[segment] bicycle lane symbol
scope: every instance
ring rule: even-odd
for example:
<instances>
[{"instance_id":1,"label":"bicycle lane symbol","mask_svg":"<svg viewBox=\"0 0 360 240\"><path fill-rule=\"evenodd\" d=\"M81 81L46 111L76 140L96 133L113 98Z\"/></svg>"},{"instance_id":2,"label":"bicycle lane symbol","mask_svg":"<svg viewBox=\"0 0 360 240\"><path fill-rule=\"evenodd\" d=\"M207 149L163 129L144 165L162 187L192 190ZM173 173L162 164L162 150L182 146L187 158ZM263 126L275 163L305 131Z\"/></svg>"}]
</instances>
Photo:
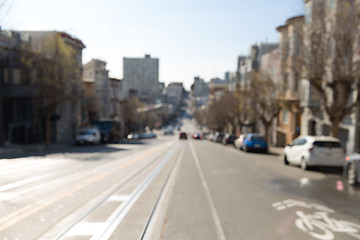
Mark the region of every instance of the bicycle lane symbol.
<instances>
[{"instance_id":1,"label":"bicycle lane symbol","mask_svg":"<svg viewBox=\"0 0 360 240\"><path fill-rule=\"evenodd\" d=\"M360 239L360 225L350 222L342 220L336 220L328 215L332 213L335 213L335 211L326 207L326 206L290 199L280 202L273 203L272 205L276 210L281 211L291 208L295 207L299 207L311 210L314 210L314 213L308 214L303 211L297 211L295 212L298 218L295 221L295 226L299 229L308 234L314 238L322 240L330 240L335 239L335 233L346 234L355 238L356 239Z\"/></svg>"}]
</instances>

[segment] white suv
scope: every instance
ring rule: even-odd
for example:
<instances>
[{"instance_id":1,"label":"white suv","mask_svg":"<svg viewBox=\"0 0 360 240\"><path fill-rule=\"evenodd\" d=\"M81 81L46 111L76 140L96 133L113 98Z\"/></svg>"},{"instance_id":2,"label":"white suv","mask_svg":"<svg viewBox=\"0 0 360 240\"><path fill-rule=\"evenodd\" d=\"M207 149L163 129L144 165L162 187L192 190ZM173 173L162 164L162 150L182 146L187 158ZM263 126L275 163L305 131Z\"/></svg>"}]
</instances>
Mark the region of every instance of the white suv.
<instances>
[{"instance_id":1,"label":"white suv","mask_svg":"<svg viewBox=\"0 0 360 240\"><path fill-rule=\"evenodd\" d=\"M76 137L76 143L77 145L82 144L99 144L101 140L101 135L99 130L97 129L99 128L83 128L85 129L80 129L80 130Z\"/></svg>"},{"instance_id":2,"label":"white suv","mask_svg":"<svg viewBox=\"0 0 360 240\"><path fill-rule=\"evenodd\" d=\"M284 149L284 162L286 165L291 164L300 165L302 169L306 170L310 166L320 166L343 167L344 165L345 153L341 146L339 139L333 137L323 136L300 136L291 143L287 145Z\"/></svg>"}]
</instances>

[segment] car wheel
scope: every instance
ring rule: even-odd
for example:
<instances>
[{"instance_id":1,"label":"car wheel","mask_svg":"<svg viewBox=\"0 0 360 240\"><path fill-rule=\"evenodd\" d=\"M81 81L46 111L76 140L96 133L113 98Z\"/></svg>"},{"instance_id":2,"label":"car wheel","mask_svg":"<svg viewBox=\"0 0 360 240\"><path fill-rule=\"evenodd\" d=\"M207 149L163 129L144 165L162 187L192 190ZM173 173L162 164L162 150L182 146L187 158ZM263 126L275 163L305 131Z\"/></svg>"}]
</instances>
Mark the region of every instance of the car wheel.
<instances>
[{"instance_id":1,"label":"car wheel","mask_svg":"<svg viewBox=\"0 0 360 240\"><path fill-rule=\"evenodd\" d=\"M308 165L305 159L303 157L301 160L300 167L304 170L308 170Z\"/></svg>"},{"instance_id":2,"label":"car wheel","mask_svg":"<svg viewBox=\"0 0 360 240\"><path fill-rule=\"evenodd\" d=\"M245 152L248 152L249 150L247 146L245 146L244 149Z\"/></svg>"},{"instance_id":3,"label":"car wheel","mask_svg":"<svg viewBox=\"0 0 360 240\"><path fill-rule=\"evenodd\" d=\"M289 163L287 159L287 156L285 154L284 159L284 163L285 165L289 165Z\"/></svg>"},{"instance_id":4,"label":"car wheel","mask_svg":"<svg viewBox=\"0 0 360 240\"><path fill-rule=\"evenodd\" d=\"M357 177L357 173L355 164L351 163L353 164L350 164L347 170L347 182L351 185L356 185L358 184Z\"/></svg>"}]
</instances>

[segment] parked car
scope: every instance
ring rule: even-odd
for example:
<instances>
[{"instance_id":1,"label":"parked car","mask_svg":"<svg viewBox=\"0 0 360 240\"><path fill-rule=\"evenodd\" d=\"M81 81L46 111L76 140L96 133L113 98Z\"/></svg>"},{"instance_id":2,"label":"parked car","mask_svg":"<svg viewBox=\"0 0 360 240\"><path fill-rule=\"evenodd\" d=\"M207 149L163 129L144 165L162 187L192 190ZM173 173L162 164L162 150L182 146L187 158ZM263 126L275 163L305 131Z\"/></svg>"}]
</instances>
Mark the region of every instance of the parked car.
<instances>
[{"instance_id":1,"label":"parked car","mask_svg":"<svg viewBox=\"0 0 360 240\"><path fill-rule=\"evenodd\" d=\"M80 129L80 130L76 137L76 143L77 145L84 144L98 144L101 142L101 138L100 131L99 132L98 128L82 128L84 129Z\"/></svg>"},{"instance_id":2,"label":"parked car","mask_svg":"<svg viewBox=\"0 0 360 240\"><path fill-rule=\"evenodd\" d=\"M344 173L344 177L345 177L347 182L351 185L359 185L360 181L360 153L356 153L351 155L350 155L345 158Z\"/></svg>"},{"instance_id":3,"label":"parked car","mask_svg":"<svg viewBox=\"0 0 360 240\"><path fill-rule=\"evenodd\" d=\"M174 135L174 133L173 129L168 128L164 130L163 135Z\"/></svg>"},{"instance_id":4,"label":"parked car","mask_svg":"<svg viewBox=\"0 0 360 240\"><path fill-rule=\"evenodd\" d=\"M146 131L146 132L139 133L139 138L142 139L149 139L156 138L157 136L156 134L150 131Z\"/></svg>"},{"instance_id":5,"label":"parked car","mask_svg":"<svg viewBox=\"0 0 360 240\"><path fill-rule=\"evenodd\" d=\"M179 135L179 139L187 139L187 134L185 132L181 132Z\"/></svg>"},{"instance_id":6,"label":"parked car","mask_svg":"<svg viewBox=\"0 0 360 240\"><path fill-rule=\"evenodd\" d=\"M136 140L140 139L140 138L139 134L132 132L131 133L127 135L127 139L130 140Z\"/></svg>"},{"instance_id":7,"label":"parked car","mask_svg":"<svg viewBox=\"0 0 360 240\"><path fill-rule=\"evenodd\" d=\"M336 138L332 137L324 136L300 136L291 143L287 145L284 149L284 165L292 164L299 165L302 169L306 170L310 166L320 166L343 167L344 165L345 153L341 146L340 140Z\"/></svg>"},{"instance_id":8,"label":"parked car","mask_svg":"<svg viewBox=\"0 0 360 240\"><path fill-rule=\"evenodd\" d=\"M222 144L226 145L229 144L234 144L234 142L237 138L236 135L230 134L225 134L225 135L222 140Z\"/></svg>"},{"instance_id":9,"label":"parked car","mask_svg":"<svg viewBox=\"0 0 360 240\"><path fill-rule=\"evenodd\" d=\"M234 147L237 149L241 149L242 144L247 135L248 134L242 134L238 137L240 138L235 139L234 143Z\"/></svg>"},{"instance_id":10,"label":"parked car","mask_svg":"<svg viewBox=\"0 0 360 240\"><path fill-rule=\"evenodd\" d=\"M110 143L119 142L121 139L121 123L117 121L113 120L101 120L97 121L94 121L93 124L95 126L100 130L101 136L101 142L106 143Z\"/></svg>"},{"instance_id":11,"label":"parked car","mask_svg":"<svg viewBox=\"0 0 360 240\"><path fill-rule=\"evenodd\" d=\"M246 151L244 152L254 151L258 151L266 153L268 150L268 145L263 136L259 134L254 133L251 133L247 134L243 141L242 145L241 145L240 149Z\"/></svg>"},{"instance_id":12,"label":"parked car","mask_svg":"<svg viewBox=\"0 0 360 240\"><path fill-rule=\"evenodd\" d=\"M200 140L201 139L201 135L198 133L193 133L192 138L193 136L193 140L194 139Z\"/></svg>"},{"instance_id":13,"label":"parked car","mask_svg":"<svg viewBox=\"0 0 360 240\"><path fill-rule=\"evenodd\" d=\"M224 133L218 132L217 131L214 135L213 140L215 142L221 143L224 136Z\"/></svg>"}]
</instances>

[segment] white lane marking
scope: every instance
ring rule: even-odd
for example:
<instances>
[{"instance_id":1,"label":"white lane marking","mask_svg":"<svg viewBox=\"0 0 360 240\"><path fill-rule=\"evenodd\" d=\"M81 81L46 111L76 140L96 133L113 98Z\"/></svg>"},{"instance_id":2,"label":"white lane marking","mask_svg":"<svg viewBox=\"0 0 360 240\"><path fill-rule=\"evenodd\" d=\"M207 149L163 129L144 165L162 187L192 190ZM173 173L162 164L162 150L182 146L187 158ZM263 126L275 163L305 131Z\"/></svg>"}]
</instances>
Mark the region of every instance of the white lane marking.
<instances>
[{"instance_id":1,"label":"white lane marking","mask_svg":"<svg viewBox=\"0 0 360 240\"><path fill-rule=\"evenodd\" d=\"M190 142L190 146L196 165L202 182L203 188L204 186L205 191L208 201L212 215L215 225L217 234L219 240L226 240L225 234L217 212L211 196L210 192L203 173L199 163L199 160L197 156L191 141Z\"/></svg>"},{"instance_id":2,"label":"white lane marking","mask_svg":"<svg viewBox=\"0 0 360 240\"><path fill-rule=\"evenodd\" d=\"M172 150L165 158L144 180L131 194L128 200L122 203L112 214L106 221L103 226L103 228L98 231L90 240L99 240L97 239L105 240L109 239L117 227L119 225L138 199L162 169L171 158L179 145L178 143Z\"/></svg>"},{"instance_id":3,"label":"white lane marking","mask_svg":"<svg viewBox=\"0 0 360 240\"><path fill-rule=\"evenodd\" d=\"M129 199L130 195L114 195L107 199L108 202L118 202L127 201Z\"/></svg>"},{"instance_id":4,"label":"white lane marking","mask_svg":"<svg viewBox=\"0 0 360 240\"><path fill-rule=\"evenodd\" d=\"M31 178L27 179L12 183L0 186L0 192L7 191L24 185L38 181L43 179L57 175L58 173L53 174L53 173L51 174L47 174L42 176L36 177Z\"/></svg>"},{"instance_id":5,"label":"white lane marking","mask_svg":"<svg viewBox=\"0 0 360 240\"><path fill-rule=\"evenodd\" d=\"M336 212L335 211L323 205L316 204L292 199L286 199L288 200L273 203L272 206L279 211L295 207L307 209L307 211L314 210L314 212L309 214L302 211L295 211L298 218L295 221L295 226L302 231L310 235L311 237L322 240L335 240L335 233L341 233L349 235L357 239L360 239L360 225L350 222L342 220L338 220L333 218L328 215Z\"/></svg>"},{"instance_id":6,"label":"white lane marking","mask_svg":"<svg viewBox=\"0 0 360 240\"><path fill-rule=\"evenodd\" d=\"M70 230L67 234L69 236L91 236L103 228L104 223L102 222L84 222L78 224Z\"/></svg>"},{"instance_id":7,"label":"white lane marking","mask_svg":"<svg viewBox=\"0 0 360 240\"><path fill-rule=\"evenodd\" d=\"M168 196L171 186L174 182L177 176L176 172L179 167L184 152L184 148L183 148L176 162L176 164L173 169L173 173L171 173L171 175L167 184L164 189L163 193L159 200L158 206L162 206L166 208L168 204L168 202L166 202L166 196ZM160 214L159 208L157 212L156 210L155 212L152 218L151 218L146 231L142 240L152 239L152 237L155 231L154 228L154 224L161 221L164 222L165 216L160 217L161 213Z\"/></svg>"},{"instance_id":8,"label":"white lane marking","mask_svg":"<svg viewBox=\"0 0 360 240\"><path fill-rule=\"evenodd\" d=\"M1 167L0 170L0 176L4 176L16 173L27 172L29 172L30 169L39 169L39 170L48 166L53 166L55 165L55 161L51 162L53 159L45 161L37 162L37 160L31 159L27 160L32 162L28 163L30 164L26 164L21 166L16 166L19 164L12 164L6 168Z\"/></svg>"},{"instance_id":9,"label":"white lane marking","mask_svg":"<svg viewBox=\"0 0 360 240\"><path fill-rule=\"evenodd\" d=\"M316 212L313 214L306 214L301 211L296 211L296 214L299 218L295 220L295 225L301 230L307 233L314 238L322 240L331 240L335 239L335 233L344 233L352 236L357 239L360 239L360 225L345 221L341 220L337 220L329 217L327 212Z\"/></svg>"},{"instance_id":10,"label":"white lane marking","mask_svg":"<svg viewBox=\"0 0 360 240\"><path fill-rule=\"evenodd\" d=\"M8 193L4 192L0 192L0 202L4 201L8 201L16 197L18 196L15 194Z\"/></svg>"},{"instance_id":11,"label":"white lane marking","mask_svg":"<svg viewBox=\"0 0 360 240\"><path fill-rule=\"evenodd\" d=\"M311 203L308 203L303 201L291 199L288 199L283 201L274 203L272 205L276 210L281 211L290 208L295 207L299 207L317 210L319 211L323 211L327 212L332 213L335 211L323 205Z\"/></svg>"}]
</instances>

